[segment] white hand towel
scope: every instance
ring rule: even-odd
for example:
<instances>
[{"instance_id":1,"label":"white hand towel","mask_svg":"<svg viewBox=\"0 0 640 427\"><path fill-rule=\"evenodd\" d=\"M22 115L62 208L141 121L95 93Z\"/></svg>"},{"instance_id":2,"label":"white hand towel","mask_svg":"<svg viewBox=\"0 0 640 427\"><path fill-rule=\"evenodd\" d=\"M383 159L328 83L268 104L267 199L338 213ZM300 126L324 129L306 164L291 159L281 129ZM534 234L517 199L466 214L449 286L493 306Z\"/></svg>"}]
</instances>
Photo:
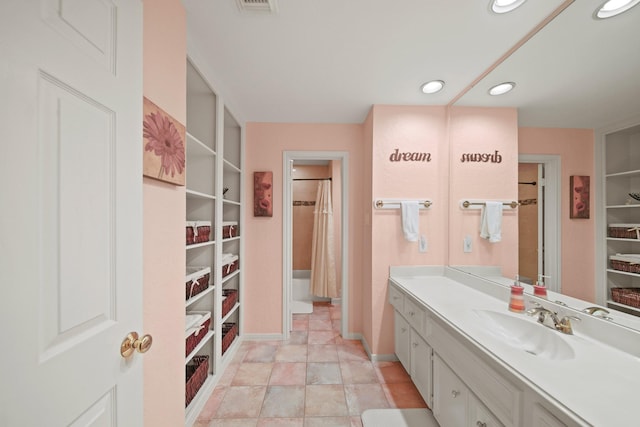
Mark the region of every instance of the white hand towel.
<instances>
[{"instance_id":1,"label":"white hand towel","mask_svg":"<svg viewBox=\"0 0 640 427\"><path fill-rule=\"evenodd\" d=\"M487 201L482 209L481 216L481 226L480 237L487 239L492 243L501 242L501 228L503 204L501 202Z\"/></svg>"},{"instance_id":2,"label":"white hand towel","mask_svg":"<svg viewBox=\"0 0 640 427\"><path fill-rule=\"evenodd\" d=\"M406 240L413 242L418 240L419 234L419 205L417 201L401 201L402 229Z\"/></svg>"}]
</instances>

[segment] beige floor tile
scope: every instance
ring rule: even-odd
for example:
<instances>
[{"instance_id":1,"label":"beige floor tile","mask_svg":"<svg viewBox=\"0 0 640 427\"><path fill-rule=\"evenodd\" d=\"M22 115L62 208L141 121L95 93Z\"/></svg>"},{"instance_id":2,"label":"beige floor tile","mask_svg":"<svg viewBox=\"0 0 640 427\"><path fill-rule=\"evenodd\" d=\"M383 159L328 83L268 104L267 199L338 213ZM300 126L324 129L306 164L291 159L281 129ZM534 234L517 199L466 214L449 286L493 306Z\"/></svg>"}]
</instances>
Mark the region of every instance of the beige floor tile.
<instances>
[{"instance_id":1,"label":"beige floor tile","mask_svg":"<svg viewBox=\"0 0 640 427\"><path fill-rule=\"evenodd\" d=\"M426 408L427 406L414 384L410 382L408 383L391 383L381 384L391 408Z\"/></svg>"},{"instance_id":2,"label":"beige floor tile","mask_svg":"<svg viewBox=\"0 0 640 427\"><path fill-rule=\"evenodd\" d=\"M344 386L347 403L350 415L354 416L359 415L364 411L368 409L386 408L389 407L383 388L378 384L352 384Z\"/></svg>"},{"instance_id":3,"label":"beige floor tile","mask_svg":"<svg viewBox=\"0 0 640 427\"><path fill-rule=\"evenodd\" d=\"M279 362L274 364L269 381L269 385L306 385L306 363L302 362Z\"/></svg>"},{"instance_id":4,"label":"beige floor tile","mask_svg":"<svg viewBox=\"0 0 640 427\"><path fill-rule=\"evenodd\" d=\"M313 384L342 384L342 380L340 366L338 363L322 362L311 362L307 364L307 375L306 384L310 385Z\"/></svg>"},{"instance_id":5,"label":"beige floor tile","mask_svg":"<svg viewBox=\"0 0 640 427\"><path fill-rule=\"evenodd\" d=\"M343 382L345 384L378 384L378 377L372 363L369 361L342 361L340 364Z\"/></svg>"},{"instance_id":6,"label":"beige floor tile","mask_svg":"<svg viewBox=\"0 0 640 427\"><path fill-rule=\"evenodd\" d=\"M306 385L305 417L332 416L348 416L348 411L345 398L344 387L341 385Z\"/></svg>"},{"instance_id":7,"label":"beige floor tile","mask_svg":"<svg viewBox=\"0 0 640 427\"><path fill-rule=\"evenodd\" d=\"M304 427L351 427L350 418L348 417L306 417Z\"/></svg>"},{"instance_id":8,"label":"beige floor tile","mask_svg":"<svg viewBox=\"0 0 640 427\"><path fill-rule=\"evenodd\" d=\"M279 346L274 359L278 362L306 362L307 358L307 345L299 344L290 344L286 345Z\"/></svg>"},{"instance_id":9,"label":"beige floor tile","mask_svg":"<svg viewBox=\"0 0 640 427\"><path fill-rule=\"evenodd\" d=\"M272 418L276 417L283 418L287 418L304 417L305 393L305 386L268 386L260 416L262 418Z\"/></svg>"},{"instance_id":10,"label":"beige floor tile","mask_svg":"<svg viewBox=\"0 0 640 427\"><path fill-rule=\"evenodd\" d=\"M336 344L309 344L308 347L308 351L307 362L337 362L339 361Z\"/></svg>"},{"instance_id":11,"label":"beige floor tile","mask_svg":"<svg viewBox=\"0 0 640 427\"><path fill-rule=\"evenodd\" d=\"M304 427L304 418L260 418L256 427Z\"/></svg>"},{"instance_id":12,"label":"beige floor tile","mask_svg":"<svg viewBox=\"0 0 640 427\"><path fill-rule=\"evenodd\" d=\"M231 385L235 386L242 385L267 385L273 368L273 363L242 363L232 381Z\"/></svg>"},{"instance_id":13,"label":"beige floor tile","mask_svg":"<svg viewBox=\"0 0 640 427\"><path fill-rule=\"evenodd\" d=\"M264 397L267 387L265 386L230 386L227 390L222 402L216 414L216 418L257 418L261 410Z\"/></svg>"}]
</instances>

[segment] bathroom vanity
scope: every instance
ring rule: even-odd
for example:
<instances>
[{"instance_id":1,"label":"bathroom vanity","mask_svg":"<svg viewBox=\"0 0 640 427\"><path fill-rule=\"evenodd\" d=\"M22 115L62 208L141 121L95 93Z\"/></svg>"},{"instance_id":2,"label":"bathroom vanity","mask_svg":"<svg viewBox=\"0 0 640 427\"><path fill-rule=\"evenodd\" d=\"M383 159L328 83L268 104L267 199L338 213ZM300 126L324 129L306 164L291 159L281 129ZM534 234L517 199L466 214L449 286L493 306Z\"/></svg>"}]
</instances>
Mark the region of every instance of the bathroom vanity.
<instances>
[{"instance_id":1,"label":"bathroom vanity","mask_svg":"<svg viewBox=\"0 0 640 427\"><path fill-rule=\"evenodd\" d=\"M388 298L394 309L395 331L395 352L442 427L537 426L629 426L638 424L638 415L634 409L638 402L637 392L640 385L640 332L566 308L559 316L572 315L582 319L573 321L573 334L565 334L539 324L533 316L508 311L509 288L443 267L391 267ZM607 337L627 343L617 347L606 341ZM534 297L525 296L527 308L533 305ZM558 308L542 300L537 300L553 310Z\"/></svg>"}]
</instances>

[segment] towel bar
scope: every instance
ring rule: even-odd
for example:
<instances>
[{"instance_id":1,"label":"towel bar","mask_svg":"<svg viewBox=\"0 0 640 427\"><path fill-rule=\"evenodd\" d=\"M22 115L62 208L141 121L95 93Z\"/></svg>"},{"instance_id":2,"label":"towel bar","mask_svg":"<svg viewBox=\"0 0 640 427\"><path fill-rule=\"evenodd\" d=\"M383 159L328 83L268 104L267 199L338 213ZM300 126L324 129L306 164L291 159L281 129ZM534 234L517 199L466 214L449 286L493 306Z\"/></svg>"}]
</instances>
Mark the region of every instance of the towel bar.
<instances>
[{"instance_id":1,"label":"towel bar","mask_svg":"<svg viewBox=\"0 0 640 427\"><path fill-rule=\"evenodd\" d=\"M414 199L376 199L374 202L374 207L377 209L400 209L402 201L414 201ZM428 209L433 205L432 200L426 199L424 200L416 200L419 204L420 209Z\"/></svg>"},{"instance_id":2,"label":"towel bar","mask_svg":"<svg viewBox=\"0 0 640 427\"><path fill-rule=\"evenodd\" d=\"M460 202L460 206L463 208L468 209L466 208L473 209L478 209L485 205L485 201L478 201L474 200L470 201L469 200L465 200ZM520 204L516 201L506 201L501 203L504 205L512 209L516 209L519 205Z\"/></svg>"}]
</instances>

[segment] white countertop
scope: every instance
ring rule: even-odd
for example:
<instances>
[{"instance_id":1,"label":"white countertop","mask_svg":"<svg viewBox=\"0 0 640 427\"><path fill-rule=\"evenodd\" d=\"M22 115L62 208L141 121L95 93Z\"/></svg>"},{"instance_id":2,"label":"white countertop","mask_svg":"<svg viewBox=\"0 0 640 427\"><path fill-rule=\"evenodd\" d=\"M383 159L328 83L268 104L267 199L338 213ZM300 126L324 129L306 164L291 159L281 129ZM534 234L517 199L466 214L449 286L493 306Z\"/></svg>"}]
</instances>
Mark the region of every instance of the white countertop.
<instances>
[{"instance_id":1,"label":"white countertop","mask_svg":"<svg viewBox=\"0 0 640 427\"><path fill-rule=\"evenodd\" d=\"M399 275L392 274L391 280L456 329L472 343L524 380L531 386L577 415L587 423L595 426L604 427L640 425L640 416L635 405L640 405L640 358L598 341L582 333L574 326L574 335L568 335L549 329L571 346L575 353L574 358L562 360L552 360L531 354L507 344L488 331L484 323L480 322L476 310L490 310L536 323L535 319L524 314L511 313L508 309L508 298L500 299L470 287L441 274L428 275L423 268L413 277L407 269ZM640 346L640 332L638 338Z\"/></svg>"}]
</instances>

